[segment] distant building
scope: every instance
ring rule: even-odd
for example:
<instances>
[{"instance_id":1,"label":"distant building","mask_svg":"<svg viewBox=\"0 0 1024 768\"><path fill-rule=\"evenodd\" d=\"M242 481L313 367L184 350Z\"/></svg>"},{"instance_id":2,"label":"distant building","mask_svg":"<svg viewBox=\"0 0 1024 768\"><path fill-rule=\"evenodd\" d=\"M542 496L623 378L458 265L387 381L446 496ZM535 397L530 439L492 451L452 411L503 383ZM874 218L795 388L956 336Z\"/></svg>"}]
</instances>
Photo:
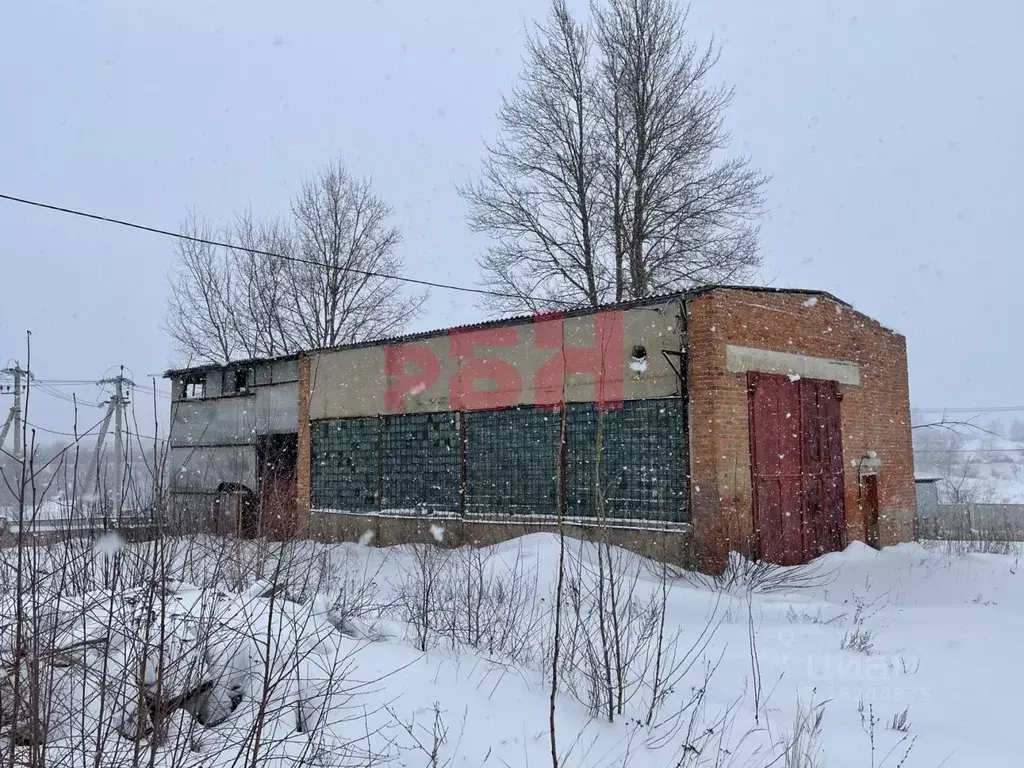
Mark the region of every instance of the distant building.
<instances>
[{"instance_id":1,"label":"distant building","mask_svg":"<svg viewBox=\"0 0 1024 768\"><path fill-rule=\"evenodd\" d=\"M915 475L916 517L916 524L921 529L925 529L929 534L933 534L939 515L939 484L943 478L919 473Z\"/></svg>"},{"instance_id":2,"label":"distant building","mask_svg":"<svg viewBox=\"0 0 1024 768\"><path fill-rule=\"evenodd\" d=\"M646 554L718 569L731 549L779 563L800 563L857 539L881 546L913 538L915 504L905 340L826 292L722 287L556 314L527 316L281 357L169 371L173 386L171 429L172 490L177 509L244 533L277 536L305 535L354 540L371 531L380 545L420 539L443 526L447 543L492 543L527 531L552 530L560 514L572 536L602 536Z\"/></svg>"}]
</instances>

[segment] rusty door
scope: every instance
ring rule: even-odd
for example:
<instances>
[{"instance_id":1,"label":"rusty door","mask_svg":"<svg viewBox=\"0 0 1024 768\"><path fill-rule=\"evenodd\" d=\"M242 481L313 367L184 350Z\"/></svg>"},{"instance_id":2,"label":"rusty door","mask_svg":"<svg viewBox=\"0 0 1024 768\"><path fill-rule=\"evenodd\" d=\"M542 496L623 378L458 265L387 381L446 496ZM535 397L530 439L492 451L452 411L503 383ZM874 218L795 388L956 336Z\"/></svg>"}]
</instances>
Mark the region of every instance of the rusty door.
<instances>
[{"instance_id":1,"label":"rusty door","mask_svg":"<svg viewBox=\"0 0 1024 768\"><path fill-rule=\"evenodd\" d=\"M861 506L866 518L866 543L876 549L880 548L878 475L868 475L861 478Z\"/></svg>"},{"instance_id":2,"label":"rusty door","mask_svg":"<svg viewBox=\"0 0 1024 768\"><path fill-rule=\"evenodd\" d=\"M829 552L841 550L845 543L844 472L840 423L840 396L836 382L811 379L799 379L804 440L803 473L803 488L804 496L803 511L807 534L805 541L808 559Z\"/></svg>"},{"instance_id":3,"label":"rusty door","mask_svg":"<svg viewBox=\"0 0 1024 768\"><path fill-rule=\"evenodd\" d=\"M258 477L260 498L259 513L256 523L258 534L273 539L289 538L294 533L293 529L296 521L297 479L297 433L261 435L257 438Z\"/></svg>"},{"instance_id":4,"label":"rusty door","mask_svg":"<svg viewBox=\"0 0 1024 768\"><path fill-rule=\"evenodd\" d=\"M810 379L791 380L788 376L753 373L749 376L749 412L753 515L760 558L768 561L788 565L803 563L825 552L841 549L844 543L843 470L838 394L834 382Z\"/></svg>"}]
</instances>

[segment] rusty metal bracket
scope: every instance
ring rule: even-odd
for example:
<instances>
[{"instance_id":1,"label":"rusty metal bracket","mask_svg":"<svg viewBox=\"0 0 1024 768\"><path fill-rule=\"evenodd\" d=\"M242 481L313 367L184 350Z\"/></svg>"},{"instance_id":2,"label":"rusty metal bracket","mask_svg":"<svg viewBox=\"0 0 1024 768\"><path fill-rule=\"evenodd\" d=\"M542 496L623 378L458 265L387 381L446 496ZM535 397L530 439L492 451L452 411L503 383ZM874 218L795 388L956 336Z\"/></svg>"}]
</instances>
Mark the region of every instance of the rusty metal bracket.
<instances>
[{"instance_id":1,"label":"rusty metal bracket","mask_svg":"<svg viewBox=\"0 0 1024 768\"><path fill-rule=\"evenodd\" d=\"M681 362L683 357L683 353L676 350L672 350L662 349L661 352L677 377L681 385L685 386L684 377L682 371L682 366ZM678 366L671 361L673 357L679 358L680 362Z\"/></svg>"}]
</instances>

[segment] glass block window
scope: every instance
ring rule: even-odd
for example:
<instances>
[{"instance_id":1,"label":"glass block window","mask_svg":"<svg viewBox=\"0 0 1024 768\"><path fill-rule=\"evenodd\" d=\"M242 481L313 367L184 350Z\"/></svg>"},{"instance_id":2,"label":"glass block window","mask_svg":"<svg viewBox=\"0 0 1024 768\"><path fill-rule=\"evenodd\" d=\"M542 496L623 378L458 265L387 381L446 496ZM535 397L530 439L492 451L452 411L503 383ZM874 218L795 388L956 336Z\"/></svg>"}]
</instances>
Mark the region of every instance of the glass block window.
<instances>
[{"instance_id":1,"label":"glass block window","mask_svg":"<svg viewBox=\"0 0 1024 768\"><path fill-rule=\"evenodd\" d=\"M525 407L460 413L405 414L312 423L312 503L316 508L352 511L411 510L496 514L557 514L561 415L550 408ZM625 401L619 409L600 411L590 402L566 405L565 514L575 517L596 517L602 497L607 518L686 521L685 421L681 399ZM598 449L601 456L600 478L596 478ZM460 491L465 482L464 508Z\"/></svg>"},{"instance_id":2,"label":"glass block window","mask_svg":"<svg viewBox=\"0 0 1024 768\"><path fill-rule=\"evenodd\" d=\"M507 409L466 413L466 437L467 511L482 513L557 514L557 475L560 432L560 414L551 409L531 407L517 407Z\"/></svg>"},{"instance_id":3,"label":"glass block window","mask_svg":"<svg viewBox=\"0 0 1024 768\"><path fill-rule=\"evenodd\" d=\"M678 399L624 401L620 409L599 411L591 403L575 403L566 405L566 515L588 517L598 515L596 488L603 492L606 518L686 521L685 446L683 403ZM601 457L599 478L595 480L599 443Z\"/></svg>"},{"instance_id":4,"label":"glass block window","mask_svg":"<svg viewBox=\"0 0 1024 768\"><path fill-rule=\"evenodd\" d=\"M380 441L380 418L370 417L316 422L312 424L312 488L313 504L316 508L350 511L364 511L376 509L378 505Z\"/></svg>"},{"instance_id":5,"label":"glass block window","mask_svg":"<svg viewBox=\"0 0 1024 768\"><path fill-rule=\"evenodd\" d=\"M382 482L383 490L382 507L386 509L417 509L435 511L458 512L460 504L461 461L458 413L437 413L409 414L388 416L384 419L382 437Z\"/></svg>"}]
</instances>

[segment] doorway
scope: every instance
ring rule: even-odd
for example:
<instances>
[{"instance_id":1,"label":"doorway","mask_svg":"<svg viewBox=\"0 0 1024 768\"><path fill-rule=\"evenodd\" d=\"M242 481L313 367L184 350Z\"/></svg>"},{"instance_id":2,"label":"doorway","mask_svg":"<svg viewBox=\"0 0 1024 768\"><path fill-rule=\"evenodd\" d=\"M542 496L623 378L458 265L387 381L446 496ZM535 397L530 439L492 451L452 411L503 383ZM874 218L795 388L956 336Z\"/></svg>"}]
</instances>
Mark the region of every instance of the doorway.
<instances>
[{"instance_id":1,"label":"doorway","mask_svg":"<svg viewBox=\"0 0 1024 768\"><path fill-rule=\"evenodd\" d=\"M752 488L752 508L758 553L761 559L784 565L802 564L824 553L841 550L845 543L844 472L840 425L840 395L835 382L752 372L748 374L748 395Z\"/></svg>"},{"instance_id":2,"label":"doorway","mask_svg":"<svg viewBox=\"0 0 1024 768\"><path fill-rule=\"evenodd\" d=\"M272 538L282 538L291 534L296 517L298 437L296 433L261 435L257 437L257 470L261 527L260 534Z\"/></svg>"},{"instance_id":3,"label":"doorway","mask_svg":"<svg viewBox=\"0 0 1024 768\"><path fill-rule=\"evenodd\" d=\"M881 549L879 523L879 500L878 477L877 473L861 476L861 504L865 515L866 525L866 543L876 549Z\"/></svg>"},{"instance_id":4,"label":"doorway","mask_svg":"<svg viewBox=\"0 0 1024 768\"><path fill-rule=\"evenodd\" d=\"M256 497L248 487L237 483L222 483L218 488L214 504L214 531L218 534L237 535L244 538L253 538L259 535L259 511Z\"/></svg>"}]
</instances>

